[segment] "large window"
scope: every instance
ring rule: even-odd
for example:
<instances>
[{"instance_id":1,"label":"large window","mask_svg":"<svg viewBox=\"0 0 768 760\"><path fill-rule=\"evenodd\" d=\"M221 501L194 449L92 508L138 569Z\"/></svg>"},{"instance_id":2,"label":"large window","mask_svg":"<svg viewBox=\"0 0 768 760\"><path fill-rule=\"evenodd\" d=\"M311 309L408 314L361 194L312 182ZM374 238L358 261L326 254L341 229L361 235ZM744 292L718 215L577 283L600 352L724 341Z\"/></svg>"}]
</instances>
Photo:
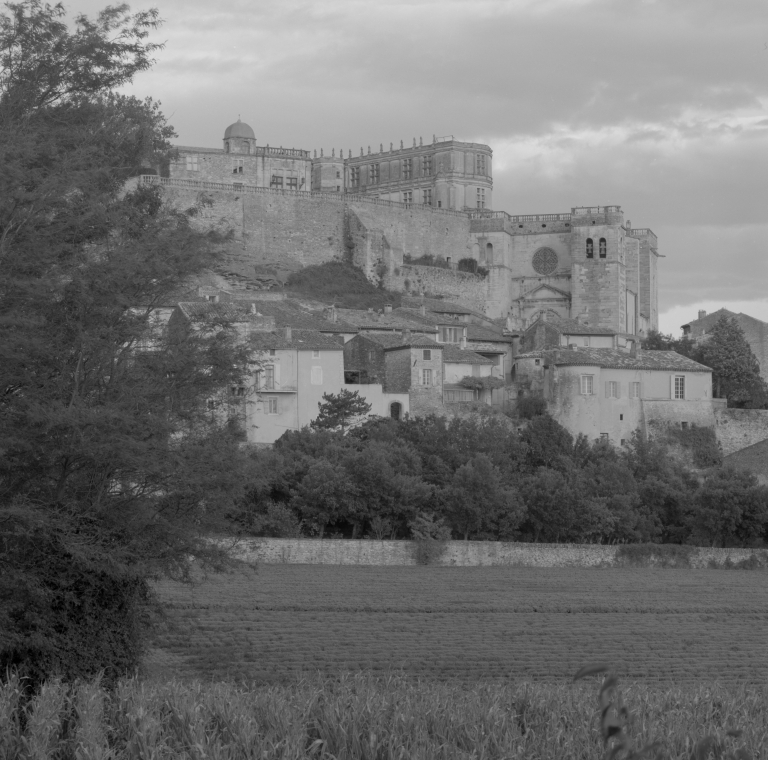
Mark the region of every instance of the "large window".
<instances>
[{"instance_id":1,"label":"large window","mask_svg":"<svg viewBox=\"0 0 768 760\"><path fill-rule=\"evenodd\" d=\"M403 179L408 180L412 179L413 159L409 158L403 160L402 168L403 174Z\"/></svg>"},{"instance_id":2,"label":"large window","mask_svg":"<svg viewBox=\"0 0 768 760\"><path fill-rule=\"evenodd\" d=\"M244 174L244 159L233 159L232 165L233 169L233 174Z\"/></svg>"},{"instance_id":3,"label":"large window","mask_svg":"<svg viewBox=\"0 0 768 760\"><path fill-rule=\"evenodd\" d=\"M594 375L581 375L580 380L580 391L582 395L593 395L594 379Z\"/></svg>"},{"instance_id":4,"label":"large window","mask_svg":"<svg viewBox=\"0 0 768 760\"><path fill-rule=\"evenodd\" d=\"M413 198L413 191L404 191L402 194L402 202L407 205L410 206L412 202Z\"/></svg>"},{"instance_id":5,"label":"large window","mask_svg":"<svg viewBox=\"0 0 768 760\"><path fill-rule=\"evenodd\" d=\"M267 365L264 369L264 389L269 390L274 390L275 386L275 369L274 365Z\"/></svg>"},{"instance_id":6,"label":"large window","mask_svg":"<svg viewBox=\"0 0 768 760\"><path fill-rule=\"evenodd\" d=\"M685 399L685 376L674 376L673 383L673 399Z\"/></svg>"},{"instance_id":7,"label":"large window","mask_svg":"<svg viewBox=\"0 0 768 760\"><path fill-rule=\"evenodd\" d=\"M426 386L431 386L433 383L433 373L432 369L422 369L422 384Z\"/></svg>"},{"instance_id":8,"label":"large window","mask_svg":"<svg viewBox=\"0 0 768 760\"><path fill-rule=\"evenodd\" d=\"M447 327L441 326L439 329L440 341L446 343L460 343L463 331L463 328L455 327Z\"/></svg>"},{"instance_id":9,"label":"large window","mask_svg":"<svg viewBox=\"0 0 768 760\"><path fill-rule=\"evenodd\" d=\"M606 381L606 398L619 398L619 385L618 381Z\"/></svg>"},{"instance_id":10,"label":"large window","mask_svg":"<svg viewBox=\"0 0 768 760\"><path fill-rule=\"evenodd\" d=\"M641 382L630 382L630 398L641 398Z\"/></svg>"},{"instance_id":11,"label":"large window","mask_svg":"<svg viewBox=\"0 0 768 760\"><path fill-rule=\"evenodd\" d=\"M283 190L283 176L276 174L271 175L270 188Z\"/></svg>"},{"instance_id":12,"label":"large window","mask_svg":"<svg viewBox=\"0 0 768 760\"><path fill-rule=\"evenodd\" d=\"M186 158L186 169L189 171L195 171L195 172L199 170L198 161L198 155L187 155Z\"/></svg>"},{"instance_id":13,"label":"large window","mask_svg":"<svg viewBox=\"0 0 768 760\"><path fill-rule=\"evenodd\" d=\"M586 258L591 259L594 257L594 246L593 241L590 237L586 241Z\"/></svg>"},{"instance_id":14,"label":"large window","mask_svg":"<svg viewBox=\"0 0 768 760\"><path fill-rule=\"evenodd\" d=\"M279 414L279 405L277 397L270 397L265 400L265 413L273 415Z\"/></svg>"},{"instance_id":15,"label":"large window","mask_svg":"<svg viewBox=\"0 0 768 760\"><path fill-rule=\"evenodd\" d=\"M292 190L298 190L298 176L290 176L286 178L287 189Z\"/></svg>"},{"instance_id":16,"label":"large window","mask_svg":"<svg viewBox=\"0 0 768 760\"><path fill-rule=\"evenodd\" d=\"M476 205L478 209L485 209L485 189L481 188L477 188Z\"/></svg>"},{"instance_id":17,"label":"large window","mask_svg":"<svg viewBox=\"0 0 768 760\"><path fill-rule=\"evenodd\" d=\"M423 352L423 360L426 361L431 361L432 358L431 353L431 349L424 349Z\"/></svg>"},{"instance_id":18,"label":"large window","mask_svg":"<svg viewBox=\"0 0 768 760\"><path fill-rule=\"evenodd\" d=\"M605 238L600 238L599 243L599 258L607 258L607 243Z\"/></svg>"},{"instance_id":19,"label":"large window","mask_svg":"<svg viewBox=\"0 0 768 760\"><path fill-rule=\"evenodd\" d=\"M351 186L355 187L359 186L360 182L360 167L352 167L350 170L350 180Z\"/></svg>"},{"instance_id":20,"label":"large window","mask_svg":"<svg viewBox=\"0 0 768 760\"><path fill-rule=\"evenodd\" d=\"M422 201L424 205L432 206L432 189L422 189Z\"/></svg>"},{"instance_id":21,"label":"large window","mask_svg":"<svg viewBox=\"0 0 768 760\"><path fill-rule=\"evenodd\" d=\"M486 155L478 153L476 156L476 174L486 176Z\"/></svg>"},{"instance_id":22,"label":"large window","mask_svg":"<svg viewBox=\"0 0 768 760\"><path fill-rule=\"evenodd\" d=\"M380 180L380 165L377 163L370 165L369 172L369 184L378 184Z\"/></svg>"},{"instance_id":23,"label":"large window","mask_svg":"<svg viewBox=\"0 0 768 760\"><path fill-rule=\"evenodd\" d=\"M430 176L432 173L432 156L423 156L422 159L422 176Z\"/></svg>"}]
</instances>

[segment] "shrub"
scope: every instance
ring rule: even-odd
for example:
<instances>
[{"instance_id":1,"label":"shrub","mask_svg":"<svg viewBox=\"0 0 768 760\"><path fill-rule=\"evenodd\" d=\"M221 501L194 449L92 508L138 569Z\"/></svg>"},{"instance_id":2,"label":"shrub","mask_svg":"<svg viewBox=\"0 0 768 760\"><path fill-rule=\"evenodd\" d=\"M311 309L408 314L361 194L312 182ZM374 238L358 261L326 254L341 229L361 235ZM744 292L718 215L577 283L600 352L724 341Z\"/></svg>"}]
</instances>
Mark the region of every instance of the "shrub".
<instances>
[{"instance_id":1,"label":"shrub","mask_svg":"<svg viewBox=\"0 0 768 760\"><path fill-rule=\"evenodd\" d=\"M706 468L720 466L723 460L722 451L713 428L693 426L685 429L670 428L669 437L680 444L684 448L691 452L694 465L700 468Z\"/></svg>"},{"instance_id":2,"label":"shrub","mask_svg":"<svg viewBox=\"0 0 768 760\"><path fill-rule=\"evenodd\" d=\"M532 419L537 416L545 414L547 409L547 405L545 399L540 396L525 396L518 399L517 404L517 416L521 419Z\"/></svg>"},{"instance_id":3,"label":"shrub","mask_svg":"<svg viewBox=\"0 0 768 760\"><path fill-rule=\"evenodd\" d=\"M287 284L288 289L304 296L327 302L331 301L342 308L383 308L387 303L397 308L401 302L401 294L385 291L370 282L362 271L351 264L335 261L307 267L290 275Z\"/></svg>"},{"instance_id":4,"label":"shrub","mask_svg":"<svg viewBox=\"0 0 768 760\"><path fill-rule=\"evenodd\" d=\"M447 542L451 537L451 531L445 524L442 518L436 519L433 514L420 512L409 524L414 544L414 554L417 565L428 565L436 563L444 553L447 546Z\"/></svg>"}]
</instances>

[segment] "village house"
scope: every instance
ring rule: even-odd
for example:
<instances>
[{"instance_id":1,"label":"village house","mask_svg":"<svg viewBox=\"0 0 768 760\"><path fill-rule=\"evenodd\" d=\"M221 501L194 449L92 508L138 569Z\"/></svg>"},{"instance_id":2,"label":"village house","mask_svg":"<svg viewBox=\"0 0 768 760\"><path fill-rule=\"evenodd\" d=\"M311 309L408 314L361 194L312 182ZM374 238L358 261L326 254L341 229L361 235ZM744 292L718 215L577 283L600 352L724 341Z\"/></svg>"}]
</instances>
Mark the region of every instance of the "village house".
<instances>
[{"instance_id":1,"label":"village house","mask_svg":"<svg viewBox=\"0 0 768 760\"><path fill-rule=\"evenodd\" d=\"M647 434L668 425L685 428L692 425L714 427L716 410L725 407L725 401L711 398L711 369L671 351L651 351L572 347L568 349L555 349L527 352L516 357L516 375L519 384L526 385L528 394L540 395L546 400L549 413L574 435L585 434L590 440L601 439L620 445L625 443L638 428Z\"/></svg>"}]
</instances>

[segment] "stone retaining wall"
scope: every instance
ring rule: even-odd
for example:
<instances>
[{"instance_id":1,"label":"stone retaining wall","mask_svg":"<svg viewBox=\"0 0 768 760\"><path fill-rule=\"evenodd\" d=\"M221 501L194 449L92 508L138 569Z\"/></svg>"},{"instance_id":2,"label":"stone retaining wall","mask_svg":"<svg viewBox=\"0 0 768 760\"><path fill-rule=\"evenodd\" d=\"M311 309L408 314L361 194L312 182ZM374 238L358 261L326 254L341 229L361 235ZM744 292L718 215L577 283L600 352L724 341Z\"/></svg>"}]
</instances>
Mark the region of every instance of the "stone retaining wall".
<instances>
[{"instance_id":1,"label":"stone retaining wall","mask_svg":"<svg viewBox=\"0 0 768 760\"><path fill-rule=\"evenodd\" d=\"M338 539L291 539L262 538L242 540L234 551L238 557L247 561L274 564L394 565L403 566L416 564L414 543L407 541L389 541ZM515 565L537 567L593 567L613 564L618 546L612 545L544 544L460 541L449 541L443 555L435 564L446 566L484 566ZM703 547L695 550L690 563L695 567L706 567L712 559L721 565L729 556L734 563L747 558L753 553L750 549L727 549Z\"/></svg>"}]
</instances>

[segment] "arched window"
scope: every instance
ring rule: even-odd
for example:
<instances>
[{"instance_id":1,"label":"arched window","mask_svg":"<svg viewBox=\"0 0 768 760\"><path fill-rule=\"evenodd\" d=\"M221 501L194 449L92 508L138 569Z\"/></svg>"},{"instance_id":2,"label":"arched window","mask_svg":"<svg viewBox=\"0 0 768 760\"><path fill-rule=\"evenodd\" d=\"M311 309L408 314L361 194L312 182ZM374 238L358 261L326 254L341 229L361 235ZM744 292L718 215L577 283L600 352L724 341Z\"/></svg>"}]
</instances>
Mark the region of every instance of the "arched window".
<instances>
[{"instance_id":1,"label":"arched window","mask_svg":"<svg viewBox=\"0 0 768 760\"><path fill-rule=\"evenodd\" d=\"M593 241L590 237L586 241L586 257L590 259L594 257L594 248Z\"/></svg>"},{"instance_id":2,"label":"arched window","mask_svg":"<svg viewBox=\"0 0 768 760\"><path fill-rule=\"evenodd\" d=\"M401 416L402 407L399 402L393 402L390 406L390 417L395 420L399 420Z\"/></svg>"},{"instance_id":3,"label":"arched window","mask_svg":"<svg viewBox=\"0 0 768 760\"><path fill-rule=\"evenodd\" d=\"M599 245L599 258L606 258L607 254L607 243L605 238L600 238Z\"/></svg>"},{"instance_id":4,"label":"arched window","mask_svg":"<svg viewBox=\"0 0 768 760\"><path fill-rule=\"evenodd\" d=\"M487 243L486 248L486 263L492 266L493 262L493 246L491 243Z\"/></svg>"}]
</instances>

